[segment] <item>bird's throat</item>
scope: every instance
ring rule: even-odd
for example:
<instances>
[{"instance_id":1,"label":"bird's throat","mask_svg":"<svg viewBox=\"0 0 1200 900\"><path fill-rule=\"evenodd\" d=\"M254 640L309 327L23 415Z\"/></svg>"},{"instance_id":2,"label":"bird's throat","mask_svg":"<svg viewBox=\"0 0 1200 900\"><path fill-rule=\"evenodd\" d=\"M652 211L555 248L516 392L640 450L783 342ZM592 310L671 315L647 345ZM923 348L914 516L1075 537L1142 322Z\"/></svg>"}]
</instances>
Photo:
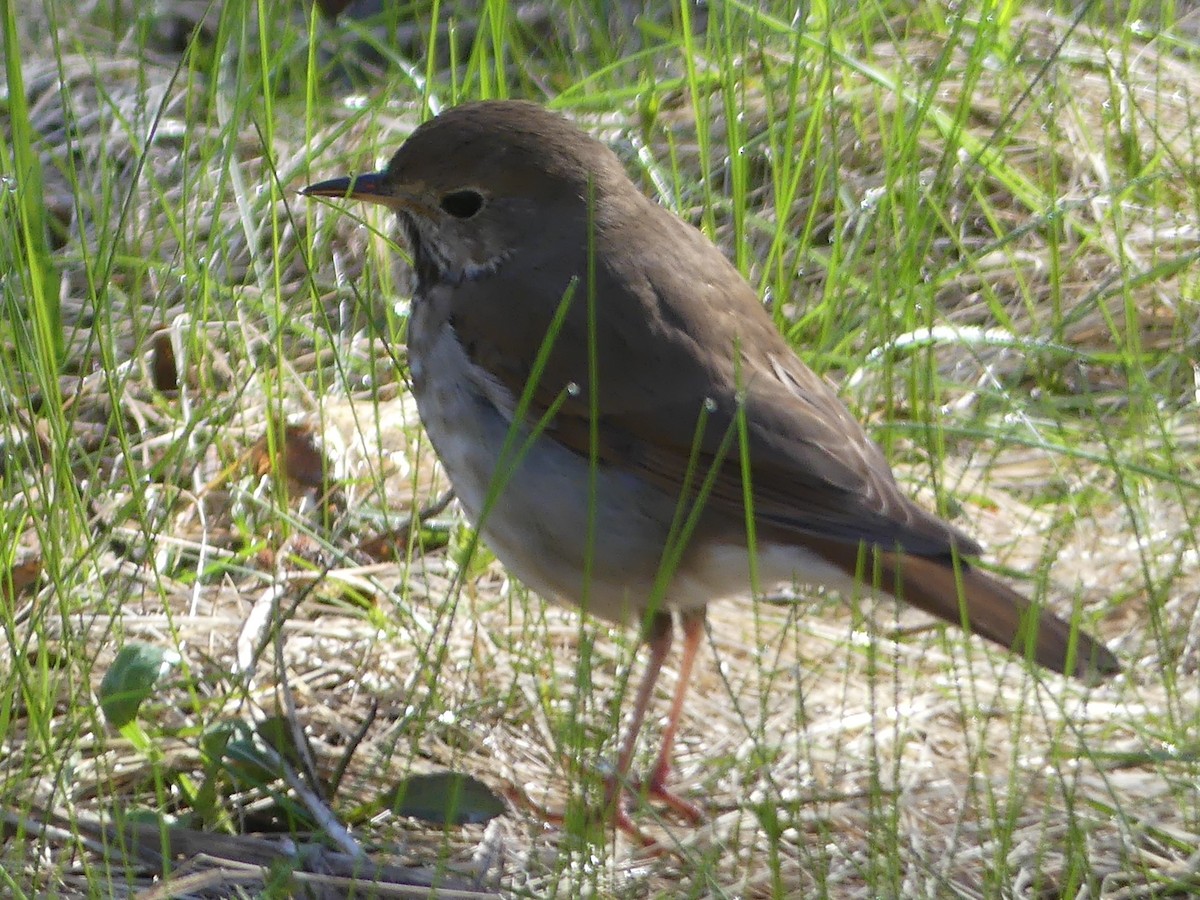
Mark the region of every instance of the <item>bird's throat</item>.
<instances>
[{"instance_id":1,"label":"bird's throat","mask_svg":"<svg viewBox=\"0 0 1200 900\"><path fill-rule=\"evenodd\" d=\"M399 217L412 257L413 269L416 281L414 295L423 296L434 287L445 282L459 280L454 278L445 255L435 240L431 240L425 235L417 222L408 214L401 212Z\"/></svg>"},{"instance_id":2,"label":"bird's throat","mask_svg":"<svg viewBox=\"0 0 1200 900\"><path fill-rule=\"evenodd\" d=\"M506 251L484 256L483 260L475 260L463 253L460 241L459 252L455 253L453 243L440 238L435 228L401 210L399 215L405 237L411 251L416 280L416 293L421 296L436 286L445 285L454 286L488 277L496 273L511 254Z\"/></svg>"}]
</instances>

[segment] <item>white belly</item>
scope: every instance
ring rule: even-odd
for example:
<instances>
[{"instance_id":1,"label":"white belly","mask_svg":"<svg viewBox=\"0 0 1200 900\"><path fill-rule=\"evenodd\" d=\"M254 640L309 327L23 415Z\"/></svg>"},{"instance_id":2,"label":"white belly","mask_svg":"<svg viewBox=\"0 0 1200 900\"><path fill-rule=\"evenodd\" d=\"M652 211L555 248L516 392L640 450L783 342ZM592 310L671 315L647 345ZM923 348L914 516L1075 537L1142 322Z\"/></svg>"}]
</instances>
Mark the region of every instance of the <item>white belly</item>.
<instances>
[{"instance_id":1,"label":"white belly","mask_svg":"<svg viewBox=\"0 0 1200 900\"><path fill-rule=\"evenodd\" d=\"M467 376L469 361L447 323L425 328L416 309L410 326L410 359L417 405L425 428L467 516L505 566L533 590L555 601L580 605L592 614L623 624L639 621L663 579L658 578L675 500L629 473L602 466L590 480L587 461L546 436L530 441L527 427L514 427L496 406L511 410L515 404L501 385ZM693 609L721 597L750 594L749 553L735 533L729 539L689 547L660 600L664 608ZM843 573L810 552L783 543L759 546L757 570L762 590L787 582L816 583L845 588L853 584ZM512 449L499 473L497 468L506 439Z\"/></svg>"}]
</instances>

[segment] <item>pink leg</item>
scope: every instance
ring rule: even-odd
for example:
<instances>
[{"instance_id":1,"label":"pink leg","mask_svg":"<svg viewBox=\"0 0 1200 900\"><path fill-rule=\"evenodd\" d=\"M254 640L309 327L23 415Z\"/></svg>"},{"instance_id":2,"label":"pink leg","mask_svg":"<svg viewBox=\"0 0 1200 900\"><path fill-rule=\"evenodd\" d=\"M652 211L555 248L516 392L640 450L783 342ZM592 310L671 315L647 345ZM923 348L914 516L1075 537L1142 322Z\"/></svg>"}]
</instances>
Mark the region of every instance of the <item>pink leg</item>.
<instances>
[{"instance_id":1,"label":"pink leg","mask_svg":"<svg viewBox=\"0 0 1200 900\"><path fill-rule=\"evenodd\" d=\"M651 623L647 639L650 651L647 667L638 688L631 722L627 730L618 761L617 770L609 781L606 800L609 807L616 810L618 817L623 816L620 794L629 786L628 778L638 737L661 670L672 643L673 622L669 613L658 613ZM622 824L618 819L617 824L625 830Z\"/></svg>"},{"instance_id":2,"label":"pink leg","mask_svg":"<svg viewBox=\"0 0 1200 900\"><path fill-rule=\"evenodd\" d=\"M616 772L607 785L606 801L616 827L645 842L644 836L625 812L621 795L626 790L638 790L638 785L629 776L638 737L663 665L671 647L673 626L669 614L661 614L652 622L647 641L650 649L650 657L636 696L632 720L625 736ZM705 610L685 613L682 619L685 641L678 682L673 698L656 763L647 786L649 794L665 803L688 822L697 823L703 820L703 814L695 805L666 789L666 781L670 771L672 749L696 656L704 633Z\"/></svg>"},{"instance_id":3,"label":"pink leg","mask_svg":"<svg viewBox=\"0 0 1200 900\"><path fill-rule=\"evenodd\" d=\"M700 823L704 817L700 809L690 802L667 790L666 783L671 767L673 745L698 650L704 634L705 611L702 607L699 611L687 611L682 617L684 643L678 681L661 741L660 751L648 785L650 794L662 800L685 819L693 823Z\"/></svg>"}]
</instances>

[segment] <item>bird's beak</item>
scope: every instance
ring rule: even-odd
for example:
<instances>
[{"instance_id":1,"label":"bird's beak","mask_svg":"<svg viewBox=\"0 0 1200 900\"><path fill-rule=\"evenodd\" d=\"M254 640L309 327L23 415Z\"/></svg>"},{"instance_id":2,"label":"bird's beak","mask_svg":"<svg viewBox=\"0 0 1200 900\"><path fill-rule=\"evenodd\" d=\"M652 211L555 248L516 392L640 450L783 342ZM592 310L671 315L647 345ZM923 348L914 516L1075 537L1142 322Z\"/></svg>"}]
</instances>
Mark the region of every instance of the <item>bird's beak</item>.
<instances>
[{"instance_id":1,"label":"bird's beak","mask_svg":"<svg viewBox=\"0 0 1200 900\"><path fill-rule=\"evenodd\" d=\"M354 176L335 178L309 185L301 190L302 194L308 196L356 200L385 206L395 211L406 210L420 213L426 210L427 204L422 202L417 191L396 185L386 177L386 173L381 171Z\"/></svg>"},{"instance_id":2,"label":"bird's beak","mask_svg":"<svg viewBox=\"0 0 1200 900\"><path fill-rule=\"evenodd\" d=\"M313 184L302 189L301 193L308 196L313 196L360 200L390 206L392 202L391 192L386 183L383 172L374 172L361 175L335 178Z\"/></svg>"}]
</instances>

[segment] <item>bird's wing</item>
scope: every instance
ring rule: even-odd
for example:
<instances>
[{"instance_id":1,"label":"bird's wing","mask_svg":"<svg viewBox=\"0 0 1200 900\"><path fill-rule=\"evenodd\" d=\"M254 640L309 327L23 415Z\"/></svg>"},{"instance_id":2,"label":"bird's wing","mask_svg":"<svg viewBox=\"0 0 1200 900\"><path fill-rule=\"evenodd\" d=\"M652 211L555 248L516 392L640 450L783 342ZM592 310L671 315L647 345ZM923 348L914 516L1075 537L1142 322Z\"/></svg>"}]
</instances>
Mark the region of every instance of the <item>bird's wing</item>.
<instances>
[{"instance_id":1,"label":"bird's wing","mask_svg":"<svg viewBox=\"0 0 1200 900\"><path fill-rule=\"evenodd\" d=\"M674 496L695 496L707 479L706 509L744 519L747 494L759 525L927 555L979 552L973 541L902 495L882 454L825 381L807 369L782 338L751 288L715 247L696 230L648 202L657 213L646 217L645 228L669 229L678 254L669 259L649 253L647 240L629 247L626 227L623 253L610 252L603 229L595 234L594 266L547 265L545 271L576 272L557 286L547 277L512 279L526 289L537 284L538 303L494 296L494 283L456 285L452 324L468 356L517 399L529 388L526 422L545 420L546 435L586 458L594 454L600 464L629 470ZM548 328L563 303L566 307L556 329ZM743 489L743 467L749 470L750 490ZM540 372L534 363L545 346ZM534 310L523 319L516 308ZM598 413L593 435L592 404Z\"/></svg>"}]
</instances>

